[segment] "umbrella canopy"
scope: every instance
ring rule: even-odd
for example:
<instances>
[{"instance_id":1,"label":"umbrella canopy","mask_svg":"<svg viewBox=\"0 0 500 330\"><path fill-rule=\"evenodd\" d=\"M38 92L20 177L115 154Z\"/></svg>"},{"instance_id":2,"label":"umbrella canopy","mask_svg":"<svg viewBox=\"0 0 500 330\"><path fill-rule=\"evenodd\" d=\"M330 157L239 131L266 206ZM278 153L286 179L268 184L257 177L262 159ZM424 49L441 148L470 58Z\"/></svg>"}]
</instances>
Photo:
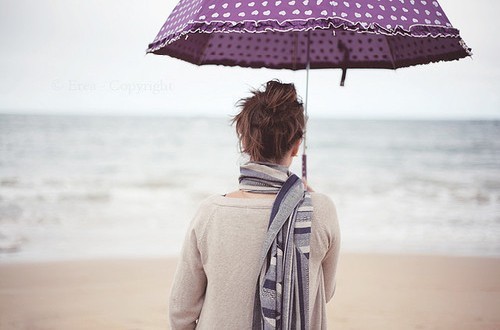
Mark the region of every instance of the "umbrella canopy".
<instances>
[{"instance_id":1,"label":"umbrella canopy","mask_svg":"<svg viewBox=\"0 0 500 330\"><path fill-rule=\"evenodd\" d=\"M347 68L378 68L393 69L432 62L456 60L471 55L471 51L460 37L458 30L453 27L437 1L423 0L293 0L181 0L174 9L152 43L148 45L147 53L172 56L198 65L213 64L256 68L289 69L293 70L327 68L341 68L343 72L341 82L343 87ZM306 178L306 143L304 135L303 177ZM305 112L307 118L308 80L307 74Z\"/></svg>"},{"instance_id":2,"label":"umbrella canopy","mask_svg":"<svg viewBox=\"0 0 500 330\"><path fill-rule=\"evenodd\" d=\"M455 60L472 54L461 38L457 29L453 28L437 1L423 0L340 0L333 1L315 0L272 0L267 1L215 0L181 0L175 8L147 50L148 53L172 56L198 65L213 64L258 68L262 67L280 69L284 68L294 70L305 69L309 64L311 68L382 68L393 69L432 62Z\"/></svg>"}]
</instances>

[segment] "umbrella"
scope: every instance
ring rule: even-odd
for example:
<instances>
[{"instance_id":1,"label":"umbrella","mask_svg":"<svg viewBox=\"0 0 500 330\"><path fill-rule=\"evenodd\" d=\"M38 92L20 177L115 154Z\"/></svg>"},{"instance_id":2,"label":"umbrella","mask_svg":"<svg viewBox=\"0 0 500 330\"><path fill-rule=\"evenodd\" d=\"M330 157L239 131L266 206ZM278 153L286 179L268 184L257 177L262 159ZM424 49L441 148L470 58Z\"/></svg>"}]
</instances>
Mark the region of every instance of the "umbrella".
<instances>
[{"instance_id":1,"label":"umbrella","mask_svg":"<svg viewBox=\"0 0 500 330\"><path fill-rule=\"evenodd\" d=\"M145 52L174 57L198 65L213 64L256 68L289 69L294 70L307 69L305 107L307 117L307 108L309 69L332 68L342 69L341 85L344 85L347 69L356 68L377 68L394 69L433 62L456 60L472 55L459 33L452 25L437 1L423 0L266 0L262 1L220 0L181 0L174 9L153 41ZM305 160L306 144L304 140L303 176L306 177Z\"/></svg>"}]
</instances>

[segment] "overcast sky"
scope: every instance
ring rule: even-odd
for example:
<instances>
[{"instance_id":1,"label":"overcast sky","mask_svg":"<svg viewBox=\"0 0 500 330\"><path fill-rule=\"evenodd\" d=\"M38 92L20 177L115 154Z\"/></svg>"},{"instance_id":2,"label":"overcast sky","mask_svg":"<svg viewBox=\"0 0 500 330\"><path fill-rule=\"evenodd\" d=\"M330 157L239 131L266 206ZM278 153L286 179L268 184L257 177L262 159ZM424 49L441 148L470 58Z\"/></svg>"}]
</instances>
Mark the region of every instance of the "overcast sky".
<instances>
[{"instance_id":1,"label":"overcast sky","mask_svg":"<svg viewBox=\"0 0 500 330\"><path fill-rule=\"evenodd\" d=\"M177 1L167 0L134 1L130 0L62 0L58 1L24 0L0 0L0 113L52 113L200 115L224 116L235 112L234 104L239 98L247 95L247 90L273 78L296 83L300 93L304 95L305 71L229 68L214 66L200 67L164 56L145 55L145 49L153 39ZM310 115L350 118L500 118L500 39L496 34L496 23L500 9L500 1L490 0L465 1L461 0L441 0L440 3L453 25L459 29L464 40L473 50L474 56L463 60L401 69L397 70L349 70L345 87L339 87L340 70L312 70L310 76Z\"/></svg>"}]
</instances>

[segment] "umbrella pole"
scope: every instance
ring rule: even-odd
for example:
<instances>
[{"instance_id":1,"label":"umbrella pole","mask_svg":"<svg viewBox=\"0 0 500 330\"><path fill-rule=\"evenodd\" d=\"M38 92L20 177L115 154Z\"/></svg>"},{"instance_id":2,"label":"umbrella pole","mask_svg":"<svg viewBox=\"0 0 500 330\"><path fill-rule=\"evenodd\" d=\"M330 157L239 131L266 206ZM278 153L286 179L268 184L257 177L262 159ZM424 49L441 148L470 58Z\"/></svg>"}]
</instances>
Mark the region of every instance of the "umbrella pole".
<instances>
[{"instance_id":1,"label":"umbrella pole","mask_svg":"<svg viewBox=\"0 0 500 330\"><path fill-rule=\"evenodd\" d=\"M302 178L305 182L307 179L307 152L306 154L307 148L306 138L307 130L307 125L309 117L308 114L308 90L309 80L310 58L310 31L308 31L307 36L307 55L306 78L306 85L305 104L304 108L305 116L305 128L303 138L303 144L302 167Z\"/></svg>"}]
</instances>

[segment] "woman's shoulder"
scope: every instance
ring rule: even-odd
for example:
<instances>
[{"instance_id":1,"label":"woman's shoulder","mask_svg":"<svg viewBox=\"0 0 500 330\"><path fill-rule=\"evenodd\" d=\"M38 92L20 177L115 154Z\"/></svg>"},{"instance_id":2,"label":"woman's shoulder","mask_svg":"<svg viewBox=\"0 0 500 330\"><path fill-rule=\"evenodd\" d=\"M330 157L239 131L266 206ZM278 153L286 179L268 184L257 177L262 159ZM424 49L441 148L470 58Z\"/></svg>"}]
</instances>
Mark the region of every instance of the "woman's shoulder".
<instances>
[{"instance_id":1,"label":"woman's shoulder","mask_svg":"<svg viewBox=\"0 0 500 330\"><path fill-rule=\"evenodd\" d=\"M190 225L190 227L197 231L204 231L207 224L212 217L216 208L217 202L216 202L220 195L210 195L201 200L198 204Z\"/></svg>"},{"instance_id":2,"label":"woman's shoulder","mask_svg":"<svg viewBox=\"0 0 500 330\"><path fill-rule=\"evenodd\" d=\"M313 208L313 221L320 224L320 227L329 228L329 231L335 229L338 225L338 221L336 208L332 198L325 194L315 192L311 192L311 197Z\"/></svg>"},{"instance_id":3,"label":"woman's shoulder","mask_svg":"<svg viewBox=\"0 0 500 330\"><path fill-rule=\"evenodd\" d=\"M215 195L210 195L201 200L198 205L198 214L200 213L204 213L208 212L212 209L217 205L219 200L224 197L221 195L217 195L213 194Z\"/></svg>"},{"instance_id":4,"label":"woman's shoulder","mask_svg":"<svg viewBox=\"0 0 500 330\"><path fill-rule=\"evenodd\" d=\"M195 206L196 208L195 219L197 218L206 216L209 213L211 213L211 211L214 207L216 204L216 202L220 196L218 195L211 195L206 197L199 201L197 205Z\"/></svg>"},{"instance_id":5,"label":"woman's shoulder","mask_svg":"<svg viewBox=\"0 0 500 330\"><path fill-rule=\"evenodd\" d=\"M202 199L200 203L200 206L206 206L213 205L216 201L225 196L218 194L211 194L213 195L209 195Z\"/></svg>"},{"instance_id":6,"label":"woman's shoulder","mask_svg":"<svg viewBox=\"0 0 500 330\"><path fill-rule=\"evenodd\" d=\"M318 208L324 208L335 209L335 204L331 197L323 193L315 192L311 192L311 198L313 205L313 207Z\"/></svg>"}]
</instances>

